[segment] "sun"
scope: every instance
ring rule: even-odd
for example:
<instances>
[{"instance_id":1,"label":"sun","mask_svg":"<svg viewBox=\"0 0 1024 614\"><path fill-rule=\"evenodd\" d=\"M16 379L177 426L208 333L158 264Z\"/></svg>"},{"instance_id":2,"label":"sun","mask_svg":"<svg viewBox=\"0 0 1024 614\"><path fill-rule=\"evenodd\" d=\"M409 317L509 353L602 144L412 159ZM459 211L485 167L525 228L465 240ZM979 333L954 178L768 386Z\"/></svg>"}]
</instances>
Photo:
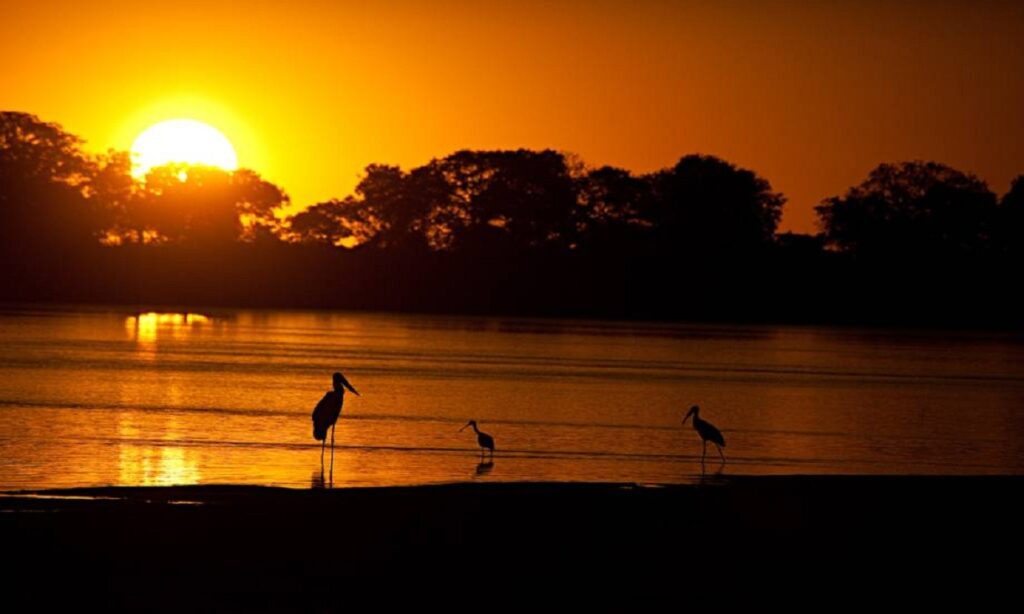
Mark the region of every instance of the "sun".
<instances>
[{"instance_id":1,"label":"sun","mask_svg":"<svg viewBox=\"0 0 1024 614\"><path fill-rule=\"evenodd\" d=\"M131 147L133 162L133 176L142 177L152 168L170 163L198 164L217 167L226 170L235 170L238 166L236 153L230 141L218 130L200 121L189 119L172 119L157 123L146 129L136 138Z\"/></svg>"}]
</instances>

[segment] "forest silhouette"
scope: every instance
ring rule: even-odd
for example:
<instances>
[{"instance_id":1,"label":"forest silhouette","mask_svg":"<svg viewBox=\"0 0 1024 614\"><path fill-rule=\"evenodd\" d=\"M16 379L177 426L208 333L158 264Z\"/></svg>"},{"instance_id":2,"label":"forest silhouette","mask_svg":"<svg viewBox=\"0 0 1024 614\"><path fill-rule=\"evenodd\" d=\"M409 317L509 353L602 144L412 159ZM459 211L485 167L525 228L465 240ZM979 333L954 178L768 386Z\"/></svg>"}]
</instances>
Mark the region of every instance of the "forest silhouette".
<instances>
[{"instance_id":1,"label":"forest silhouette","mask_svg":"<svg viewBox=\"0 0 1024 614\"><path fill-rule=\"evenodd\" d=\"M550 150L459 151L409 170L379 163L368 166L351 196L318 203L295 215L281 216L290 201L285 191L250 171L179 165L160 166L136 181L127 152L86 153L80 138L29 113L1 112L0 117L0 300L163 305L372 309L407 311L722 321L764 321L1017 327L1023 322L1014 281L1024 260L1024 176L1018 176L1000 199L980 178L935 162L913 161L880 164L862 183L817 205L820 234L778 233L785 198L761 175L710 155L685 155L669 168L643 175L608 166L588 167L572 155Z\"/></svg>"}]
</instances>

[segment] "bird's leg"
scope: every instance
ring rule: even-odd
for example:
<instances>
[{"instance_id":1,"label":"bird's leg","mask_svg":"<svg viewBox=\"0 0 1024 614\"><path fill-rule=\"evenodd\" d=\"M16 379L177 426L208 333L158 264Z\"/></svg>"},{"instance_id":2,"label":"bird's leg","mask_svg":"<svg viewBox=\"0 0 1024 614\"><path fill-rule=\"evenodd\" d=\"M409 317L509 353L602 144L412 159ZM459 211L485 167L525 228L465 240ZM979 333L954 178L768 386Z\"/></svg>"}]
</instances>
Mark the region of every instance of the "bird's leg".
<instances>
[{"instance_id":1,"label":"bird's leg","mask_svg":"<svg viewBox=\"0 0 1024 614\"><path fill-rule=\"evenodd\" d=\"M333 457L335 441L335 425L332 425L331 431L332 451L332 463L333 461Z\"/></svg>"},{"instance_id":2,"label":"bird's leg","mask_svg":"<svg viewBox=\"0 0 1024 614\"><path fill-rule=\"evenodd\" d=\"M725 459L724 454L722 450L721 446L716 443L716 446L720 455L721 459L724 465Z\"/></svg>"},{"instance_id":3,"label":"bird's leg","mask_svg":"<svg viewBox=\"0 0 1024 614\"><path fill-rule=\"evenodd\" d=\"M332 449L331 462L331 466L330 471L332 484L333 482L333 466L334 458L335 436L335 425L332 425L331 432Z\"/></svg>"},{"instance_id":4,"label":"bird's leg","mask_svg":"<svg viewBox=\"0 0 1024 614\"><path fill-rule=\"evenodd\" d=\"M702 456L701 460L702 464L705 462L706 452L706 441L707 440L703 441Z\"/></svg>"},{"instance_id":5,"label":"bird's leg","mask_svg":"<svg viewBox=\"0 0 1024 614\"><path fill-rule=\"evenodd\" d=\"M324 462L324 454L326 441L326 437L322 442L321 459L321 466L323 472Z\"/></svg>"}]
</instances>

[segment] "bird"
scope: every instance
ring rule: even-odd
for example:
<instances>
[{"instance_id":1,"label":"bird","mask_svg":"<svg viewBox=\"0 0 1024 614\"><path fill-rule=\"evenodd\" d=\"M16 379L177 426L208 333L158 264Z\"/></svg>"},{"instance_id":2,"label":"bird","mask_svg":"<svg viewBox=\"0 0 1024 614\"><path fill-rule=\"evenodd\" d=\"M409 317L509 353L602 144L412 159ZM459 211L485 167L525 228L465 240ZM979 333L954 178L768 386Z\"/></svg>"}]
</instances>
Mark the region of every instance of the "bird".
<instances>
[{"instance_id":1,"label":"bird","mask_svg":"<svg viewBox=\"0 0 1024 614\"><path fill-rule=\"evenodd\" d=\"M358 392L348 381L342 373L336 371L333 375L333 390L327 392L318 403L312 413L313 435L316 440L322 441L321 458L321 463L323 467L324 450L326 443L327 429L331 428L332 456L332 472L333 470L334 435L334 428L337 420L340 415L344 401L345 389L349 390L356 395L360 396Z\"/></svg>"},{"instance_id":2,"label":"bird","mask_svg":"<svg viewBox=\"0 0 1024 614\"><path fill-rule=\"evenodd\" d=\"M492 457L495 449L494 438L490 435L480 431L475 420L470 420L467 424L462 427L459 432L470 426L472 426L477 435L477 440L481 450L481 457L485 448L489 450Z\"/></svg>"},{"instance_id":3,"label":"bird","mask_svg":"<svg viewBox=\"0 0 1024 614\"><path fill-rule=\"evenodd\" d=\"M722 449L726 444L723 436L719 429L707 421L700 418L699 413L700 409L698 405L693 405L688 412L682 421L684 425L691 415L693 416L693 428L697 431L703 442L703 448L701 461L703 465L705 459L707 442L710 441L715 444L724 464L725 458Z\"/></svg>"}]
</instances>

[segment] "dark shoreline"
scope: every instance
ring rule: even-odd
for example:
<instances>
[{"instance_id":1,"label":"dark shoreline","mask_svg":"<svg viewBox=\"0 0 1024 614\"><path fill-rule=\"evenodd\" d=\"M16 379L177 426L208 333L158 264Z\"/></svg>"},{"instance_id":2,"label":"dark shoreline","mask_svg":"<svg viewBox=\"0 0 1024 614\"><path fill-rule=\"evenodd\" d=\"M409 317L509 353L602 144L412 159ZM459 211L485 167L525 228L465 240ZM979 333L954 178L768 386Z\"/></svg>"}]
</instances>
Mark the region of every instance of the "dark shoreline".
<instances>
[{"instance_id":1,"label":"dark shoreline","mask_svg":"<svg viewBox=\"0 0 1024 614\"><path fill-rule=\"evenodd\" d=\"M175 609L189 602L213 610L336 610L355 594L390 586L389 598L403 599L405 589L492 593L514 588L517 598L549 598L608 607L611 598L641 609L664 599L717 603L802 601L814 595L846 595L837 603L886 594L909 603L942 602L948 597L980 598L975 589L985 586L984 600L1017 594L1018 569L1014 562L1024 546L1024 476L964 477L793 476L716 478L694 486L563 483L469 483L411 487L310 490L240 486L136 487L74 489L35 493L49 498L0 495L0 533L9 559L20 563L8 576L15 595L44 594L57 581L80 603L95 601L126 609ZM655 600L633 603L633 595Z\"/></svg>"}]
</instances>

